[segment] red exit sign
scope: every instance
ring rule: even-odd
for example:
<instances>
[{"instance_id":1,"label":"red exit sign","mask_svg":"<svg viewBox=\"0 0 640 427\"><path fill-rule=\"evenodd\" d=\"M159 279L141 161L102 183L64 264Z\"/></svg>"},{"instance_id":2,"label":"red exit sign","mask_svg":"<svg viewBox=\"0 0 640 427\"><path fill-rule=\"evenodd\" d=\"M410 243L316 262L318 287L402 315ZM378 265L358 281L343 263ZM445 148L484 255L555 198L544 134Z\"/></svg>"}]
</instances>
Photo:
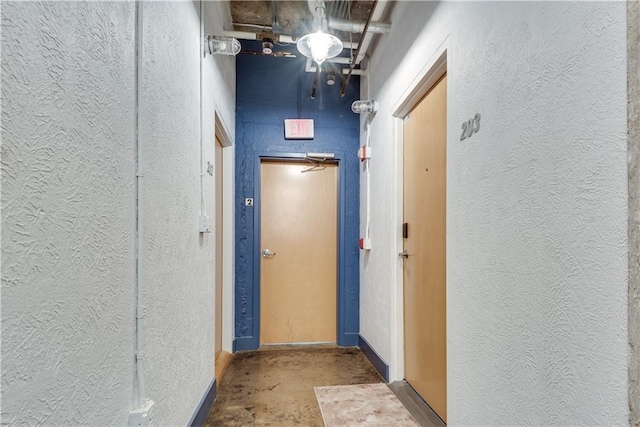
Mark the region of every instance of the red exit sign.
<instances>
[{"instance_id":1,"label":"red exit sign","mask_svg":"<svg viewBox=\"0 0 640 427\"><path fill-rule=\"evenodd\" d=\"M284 119L285 139L314 139L314 123L313 119Z\"/></svg>"}]
</instances>

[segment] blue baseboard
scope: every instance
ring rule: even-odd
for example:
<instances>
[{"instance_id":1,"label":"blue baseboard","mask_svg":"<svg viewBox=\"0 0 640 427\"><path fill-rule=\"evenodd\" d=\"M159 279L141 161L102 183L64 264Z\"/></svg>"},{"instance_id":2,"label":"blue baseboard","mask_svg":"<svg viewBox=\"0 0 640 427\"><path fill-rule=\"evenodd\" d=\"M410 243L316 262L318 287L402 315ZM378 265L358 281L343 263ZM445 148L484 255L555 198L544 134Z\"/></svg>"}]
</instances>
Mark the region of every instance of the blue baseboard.
<instances>
[{"instance_id":1,"label":"blue baseboard","mask_svg":"<svg viewBox=\"0 0 640 427\"><path fill-rule=\"evenodd\" d=\"M233 352L242 351L256 350L259 348L259 344L258 340L254 337L239 337L234 340L233 345ZM343 347L352 347L359 346L359 339L360 337L358 333L344 333L337 344Z\"/></svg>"},{"instance_id":2,"label":"blue baseboard","mask_svg":"<svg viewBox=\"0 0 640 427\"><path fill-rule=\"evenodd\" d=\"M348 347L354 347L359 346L359 337L360 337L358 333L344 333L338 343L339 346Z\"/></svg>"},{"instance_id":3,"label":"blue baseboard","mask_svg":"<svg viewBox=\"0 0 640 427\"><path fill-rule=\"evenodd\" d=\"M374 367L384 379L388 384L389 380L389 367L370 345L363 337L359 335L358 346L366 357L367 357Z\"/></svg>"},{"instance_id":4,"label":"blue baseboard","mask_svg":"<svg viewBox=\"0 0 640 427\"><path fill-rule=\"evenodd\" d=\"M217 395L217 389L216 378L214 378L207 388L188 424L189 427L200 427L204 426L205 422L210 411L213 405Z\"/></svg>"},{"instance_id":5,"label":"blue baseboard","mask_svg":"<svg viewBox=\"0 0 640 427\"><path fill-rule=\"evenodd\" d=\"M257 350L259 347L259 340L255 337L239 337L234 340L233 345L233 351L234 353L238 351Z\"/></svg>"}]
</instances>

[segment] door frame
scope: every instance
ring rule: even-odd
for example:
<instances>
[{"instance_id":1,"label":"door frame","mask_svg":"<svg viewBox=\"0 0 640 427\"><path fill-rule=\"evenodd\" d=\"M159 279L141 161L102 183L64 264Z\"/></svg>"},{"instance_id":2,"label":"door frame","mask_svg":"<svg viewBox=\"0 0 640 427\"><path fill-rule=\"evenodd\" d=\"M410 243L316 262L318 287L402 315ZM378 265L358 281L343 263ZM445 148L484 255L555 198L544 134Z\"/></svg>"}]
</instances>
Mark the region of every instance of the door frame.
<instances>
[{"instance_id":1,"label":"door frame","mask_svg":"<svg viewBox=\"0 0 640 427\"><path fill-rule=\"evenodd\" d=\"M452 74L448 71L449 57L449 37L448 35L407 86L391 108L392 122L392 137L395 147L393 159L396 197L395 216L393 226L396 237L393 258L389 264L394 267L395 279L391 303L391 344L392 350L390 358L389 375L389 382L398 381L405 379L404 346L404 294L403 261L397 254L403 252L403 238L401 232L404 214L403 208L404 202L404 184L403 179L404 167L403 163L404 137L403 129L404 117L414 108L445 73ZM449 119L449 94L451 90L447 89L447 116ZM447 148L450 140L450 133L447 118ZM447 156L447 175L449 170L448 164L450 156ZM449 280L449 269L447 264L447 281ZM447 332L449 329L449 320L447 314ZM447 312L449 299L447 290ZM448 211L448 190L447 192L447 213ZM447 240L447 252L449 247Z\"/></svg>"},{"instance_id":2,"label":"door frame","mask_svg":"<svg viewBox=\"0 0 640 427\"><path fill-rule=\"evenodd\" d=\"M261 265L261 166L262 160L301 161L306 157L307 153L272 153L266 152L257 154L254 168L254 200L253 207L254 211L253 274L254 278L253 289L253 322L254 338L257 342L256 349L260 347L260 289L261 279L260 275ZM346 318L345 314L346 306L345 259L346 248L345 229L346 206L345 193L346 171L343 163L344 153L338 152L333 152L334 156L331 160L336 162L338 166L338 190L337 265L337 315L336 330L337 345L342 346L351 345L346 334Z\"/></svg>"},{"instance_id":3,"label":"door frame","mask_svg":"<svg viewBox=\"0 0 640 427\"><path fill-rule=\"evenodd\" d=\"M233 349L234 325L235 321L234 317L235 309L234 303L235 275L234 257L235 253L235 242L234 238L235 222L234 199L235 185L234 181L235 171L235 147L233 138L228 127L222 118L216 104L214 116L214 137L213 144L216 136L222 144L223 182L222 198L223 202L223 216L222 249L222 266L223 272L222 283L222 351L232 353Z\"/></svg>"}]
</instances>

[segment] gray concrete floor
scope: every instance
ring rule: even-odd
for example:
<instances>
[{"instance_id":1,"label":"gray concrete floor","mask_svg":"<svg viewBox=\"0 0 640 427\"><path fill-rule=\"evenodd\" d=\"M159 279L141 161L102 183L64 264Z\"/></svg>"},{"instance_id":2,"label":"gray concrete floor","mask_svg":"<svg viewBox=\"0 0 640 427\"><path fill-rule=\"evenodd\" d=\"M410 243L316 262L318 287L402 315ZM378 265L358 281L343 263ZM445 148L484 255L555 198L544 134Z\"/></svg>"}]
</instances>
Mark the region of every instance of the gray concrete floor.
<instances>
[{"instance_id":1,"label":"gray concrete floor","mask_svg":"<svg viewBox=\"0 0 640 427\"><path fill-rule=\"evenodd\" d=\"M375 383L384 381L358 348L343 348L332 346L275 346L265 347L257 351L236 353L218 386L218 396L205 424L206 427L219 426L246 426L261 425L284 426L324 426L313 387L324 386ZM410 386L405 380L392 383L389 387L421 426L434 427L447 427L444 423Z\"/></svg>"},{"instance_id":2,"label":"gray concrete floor","mask_svg":"<svg viewBox=\"0 0 640 427\"><path fill-rule=\"evenodd\" d=\"M235 354L218 387L218 396L205 424L207 427L216 426L242 426L261 425L284 426L324 426L313 387L322 386L358 384L383 382L383 380L358 348L319 347L282 347L249 352L242 352Z\"/></svg>"}]
</instances>

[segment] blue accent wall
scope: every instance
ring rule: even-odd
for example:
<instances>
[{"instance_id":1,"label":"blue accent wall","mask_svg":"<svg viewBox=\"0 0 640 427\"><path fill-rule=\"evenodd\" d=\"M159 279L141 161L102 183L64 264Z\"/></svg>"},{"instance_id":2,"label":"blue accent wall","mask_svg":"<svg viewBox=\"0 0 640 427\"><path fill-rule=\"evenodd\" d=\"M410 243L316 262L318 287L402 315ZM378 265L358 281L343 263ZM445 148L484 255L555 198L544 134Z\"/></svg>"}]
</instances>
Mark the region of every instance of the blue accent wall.
<instances>
[{"instance_id":1,"label":"blue accent wall","mask_svg":"<svg viewBox=\"0 0 640 427\"><path fill-rule=\"evenodd\" d=\"M334 86L327 86L323 78L319 81L315 100L310 98L314 74L305 72L305 58L298 53L294 44L287 47L276 46L276 50L287 50L297 54L299 58L280 58L239 54L237 60L235 175L236 205L235 237L236 241L235 268L235 331L234 350L258 349L259 339L257 328L257 295L254 291L256 259L254 245L259 237L254 235L254 208L245 206L244 198L259 196L254 194L257 156L272 153L334 152L342 157L340 167L345 169L344 255L341 260L344 277L344 289L339 296L344 303L344 312L339 324L338 345L353 346L358 345L359 317L359 162L357 156L359 141L359 116L350 111L350 104L359 97L359 77L353 76L344 97L339 96L339 76ZM313 140L284 140L284 123L285 118L314 118L315 136ZM261 49L261 42L242 42L243 49L257 51Z\"/></svg>"}]
</instances>

